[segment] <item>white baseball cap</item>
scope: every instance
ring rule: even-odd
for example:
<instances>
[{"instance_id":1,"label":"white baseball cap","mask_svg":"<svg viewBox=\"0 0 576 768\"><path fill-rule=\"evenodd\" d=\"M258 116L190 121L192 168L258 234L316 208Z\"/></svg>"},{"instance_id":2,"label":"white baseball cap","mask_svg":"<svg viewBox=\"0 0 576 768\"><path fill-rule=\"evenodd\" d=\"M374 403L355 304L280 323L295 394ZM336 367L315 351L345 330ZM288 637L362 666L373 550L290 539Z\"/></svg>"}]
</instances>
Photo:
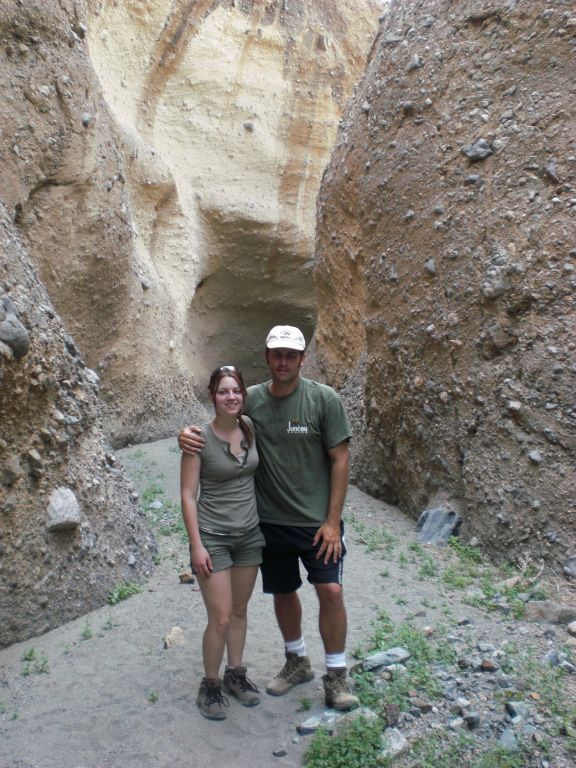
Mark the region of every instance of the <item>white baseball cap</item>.
<instances>
[{"instance_id":1,"label":"white baseball cap","mask_svg":"<svg viewBox=\"0 0 576 768\"><path fill-rule=\"evenodd\" d=\"M291 349L303 352L306 345L304 337L301 331L295 327L286 325L284 326L276 326L272 328L267 337L266 342L267 349L284 348Z\"/></svg>"}]
</instances>

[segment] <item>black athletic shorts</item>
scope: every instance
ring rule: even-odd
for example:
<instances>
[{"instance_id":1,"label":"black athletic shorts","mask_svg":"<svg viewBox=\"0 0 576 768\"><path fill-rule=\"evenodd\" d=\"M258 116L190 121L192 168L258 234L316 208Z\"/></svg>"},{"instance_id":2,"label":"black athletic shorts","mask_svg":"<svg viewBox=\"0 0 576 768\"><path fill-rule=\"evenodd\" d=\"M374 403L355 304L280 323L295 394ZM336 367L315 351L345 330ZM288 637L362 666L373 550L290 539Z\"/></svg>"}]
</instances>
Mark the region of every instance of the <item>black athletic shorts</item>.
<instances>
[{"instance_id":1,"label":"black athletic shorts","mask_svg":"<svg viewBox=\"0 0 576 768\"><path fill-rule=\"evenodd\" d=\"M282 594L296 591L302 584L298 560L301 560L308 574L308 581L312 584L342 583L343 561L346 551L343 522L341 524L342 554L335 564L332 559L325 564L324 559L316 557L321 541L314 548L312 543L319 526L305 527L279 525L261 522L260 526L266 542L261 567L263 583L263 592L271 594Z\"/></svg>"}]
</instances>

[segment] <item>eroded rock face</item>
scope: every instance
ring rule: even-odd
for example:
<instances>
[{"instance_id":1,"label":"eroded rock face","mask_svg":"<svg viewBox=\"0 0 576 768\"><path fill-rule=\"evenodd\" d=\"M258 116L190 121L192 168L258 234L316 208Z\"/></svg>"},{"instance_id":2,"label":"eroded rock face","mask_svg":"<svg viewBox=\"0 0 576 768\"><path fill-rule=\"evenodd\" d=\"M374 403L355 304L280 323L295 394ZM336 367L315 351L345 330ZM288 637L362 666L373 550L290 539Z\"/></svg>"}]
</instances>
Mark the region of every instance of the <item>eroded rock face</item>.
<instances>
[{"instance_id":1,"label":"eroded rock face","mask_svg":"<svg viewBox=\"0 0 576 768\"><path fill-rule=\"evenodd\" d=\"M0 647L45 631L103 604L113 585L123 581L138 581L152 572L155 545L128 481L104 439L98 414L98 376L86 367L72 338L67 334L20 243L4 206L0 208L0 316L13 317L27 337L27 350L11 337L0 342L0 631Z\"/></svg>"},{"instance_id":2,"label":"eroded rock face","mask_svg":"<svg viewBox=\"0 0 576 768\"><path fill-rule=\"evenodd\" d=\"M315 319L312 266L316 195L345 101L362 70L382 6L372 0L294 3L215 0L192 3L155 2L94 3L89 21L89 52L119 131L138 270L149 289L145 293L149 307L141 312L142 329L156 341L159 364L168 357L178 369L191 372L202 389L212 367L227 361L241 366L249 382L264 375L263 349L266 332L275 322L298 322L310 336ZM149 316L159 304L169 311L170 329L156 329Z\"/></svg>"},{"instance_id":3,"label":"eroded rock face","mask_svg":"<svg viewBox=\"0 0 576 768\"><path fill-rule=\"evenodd\" d=\"M241 365L250 381L262 376L264 334L274 322L298 322L310 336L315 318L312 275L315 198L345 101L362 70L381 7L376 0L288 3L156 0L114 3L48 2L19 5L3 23L5 165L1 193L18 226L52 300L89 365L101 376L105 429L114 445L173 434L181 424L200 418L195 389L204 397L208 371L225 361Z\"/></svg>"},{"instance_id":4,"label":"eroded rock face","mask_svg":"<svg viewBox=\"0 0 576 768\"><path fill-rule=\"evenodd\" d=\"M239 363L251 381L262 374L262 349L266 331L276 321L300 323L309 336L315 319L311 274L315 197L345 101L362 69L376 25L379 3L374 0L347 0L336 7L331 3L130 2L114 3L39 0L1 10L2 171L0 191L55 306L88 363L101 377L105 430L114 445L173 434L181 424L201 417L195 389L204 397L207 371L222 361Z\"/></svg>"},{"instance_id":5,"label":"eroded rock face","mask_svg":"<svg viewBox=\"0 0 576 768\"><path fill-rule=\"evenodd\" d=\"M346 387L349 408L357 424L356 477L366 490L396 501L415 515L443 500L460 510L464 520L463 531L503 556L528 554L562 565L576 549L574 515L575 417L575 353L574 290L576 286L574 60L576 17L569 3L520 0L513 3L393 2L373 50L366 76L347 114L320 194L316 273L319 308L317 347L320 363L330 379Z\"/></svg>"}]
</instances>

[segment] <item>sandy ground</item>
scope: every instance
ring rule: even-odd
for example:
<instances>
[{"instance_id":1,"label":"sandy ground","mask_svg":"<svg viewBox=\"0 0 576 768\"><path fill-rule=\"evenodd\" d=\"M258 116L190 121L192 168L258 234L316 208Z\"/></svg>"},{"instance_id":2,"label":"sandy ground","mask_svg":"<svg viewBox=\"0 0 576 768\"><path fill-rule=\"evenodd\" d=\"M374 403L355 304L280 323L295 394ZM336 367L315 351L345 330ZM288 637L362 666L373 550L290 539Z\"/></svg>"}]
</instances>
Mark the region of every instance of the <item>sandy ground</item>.
<instances>
[{"instance_id":1,"label":"sandy ground","mask_svg":"<svg viewBox=\"0 0 576 768\"><path fill-rule=\"evenodd\" d=\"M0 768L139 768L212 765L217 761L243 768L265 765L277 759L284 766L299 766L308 740L297 737L296 726L311 713L322 711L320 678L323 673L323 656L317 630L317 607L314 591L307 583L301 591L305 609L305 636L317 679L279 698L264 695L261 705L249 710L232 701L226 722L207 722L196 709L195 698L202 672L200 642L205 620L204 606L196 586L179 584L178 574L186 565L186 547L177 536L158 538L163 559L144 591L114 606L107 606L51 632L1 651L0 724ZM366 548L348 536L349 552L345 569L345 586L349 615L349 649L363 644L378 606L385 597L378 576L383 561L366 554ZM281 639L274 620L271 598L262 594L259 580L250 606L249 631L245 656L251 679L262 688L284 663ZM173 439L119 451L118 455L142 492L153 483L163 486L166 500L178 501L179 454L175 452ZM346 513L365 518L384 520L405 537L413 536L414 524L396 510L350 487ZM38 658L48 657L49 672L23 676L23 654L33 647ZM164 650L163 638L175 624L184 630L185 645ZM303 696L313 703L308 713L298 711ZM288 755L274 758L273 751L285 746Z\"/></svg>"},{"instance_id":2,"label":"sandy ground","mask_svg":"<svg viewBox=\"0 0 576 768\"><path fill-rule=\"evenodd\" d=\"M180 585L178 575L187 563L186 545L176 536L159 537L161 563L141 593L115 605L102 608L42 636L0 651L0 768L166 768L223 765L252 768L275 763L290 768L299 766L310 737L299 737L295 727L311 714L323 711L320 679L323 672L323 656L317 630L316 598L308 584L301 589L305 613L305 637L317 678L280 698L263 695L261 705L248 710L232 700L226 721L210 723L199 714L194 701L202 673L200 642L205 620L204 608L196 585ZM416 540L414 523L395 509L351 487L346 504L349 554L345 565L345 592L349 617L349 659L354 648L365 647L376 612L383 607L396 620L416 613L422 623L433 623L448 606L456 616L475 614L469 606L460 606L434 582L422 582L408 569L398 570L398 555L386 559L382 552L370 553L357 530L363 521L369 527L383 528L405 547ZM261 594L259 581L250 605L248 641L245 655L249 676L262 689L283 663L282 642L273 617L271 598ZM126 449L118 454L141 492L154 483L163 486L165 500L178 502L179 455L172 439ZM48 672L24 675L23 655L33 649L37 659L47 658ZM163 638L175 624L184 631L185 645L164 650ZM304 697L313 705L309 712L299 711ZM287 755L275 758L273 752L285 747Z\"/></svg>"}]
</instances>

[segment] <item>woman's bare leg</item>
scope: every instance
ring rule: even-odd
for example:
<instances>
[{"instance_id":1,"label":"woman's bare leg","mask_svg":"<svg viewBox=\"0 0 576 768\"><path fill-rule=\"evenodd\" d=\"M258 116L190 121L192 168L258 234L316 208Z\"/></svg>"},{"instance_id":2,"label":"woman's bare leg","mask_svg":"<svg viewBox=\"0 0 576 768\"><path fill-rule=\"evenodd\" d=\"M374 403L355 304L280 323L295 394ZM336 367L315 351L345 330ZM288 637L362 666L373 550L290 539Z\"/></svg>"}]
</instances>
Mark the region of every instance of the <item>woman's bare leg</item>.
<instances>
[{"instance_id":1,"label":"woman's bare leg","mask_svg":"<svg viewBox=\"0 0 576 768\"><path fill-rule=\"evenodd\" d=\"M231 571L231 581L232 603L231 615L226 640L228 667L241 667L247 628L247 606L252 594L258 571L258 566L232 566Z\"/></svg>"},{"instance_id":2,"label":"woman's bare leg","mask_svg":"<svg viewBox=\"0 0 576 768\"><path fill-rule=\"evenodd\" d=\"M198 582L206 608L208 619L208 623L203 636L202 648L205 676L211 679L218 678L231 621L233 600L232 579L231 568L211 574L208 578L197 575Z\"/></svg>"}]
</instances>

